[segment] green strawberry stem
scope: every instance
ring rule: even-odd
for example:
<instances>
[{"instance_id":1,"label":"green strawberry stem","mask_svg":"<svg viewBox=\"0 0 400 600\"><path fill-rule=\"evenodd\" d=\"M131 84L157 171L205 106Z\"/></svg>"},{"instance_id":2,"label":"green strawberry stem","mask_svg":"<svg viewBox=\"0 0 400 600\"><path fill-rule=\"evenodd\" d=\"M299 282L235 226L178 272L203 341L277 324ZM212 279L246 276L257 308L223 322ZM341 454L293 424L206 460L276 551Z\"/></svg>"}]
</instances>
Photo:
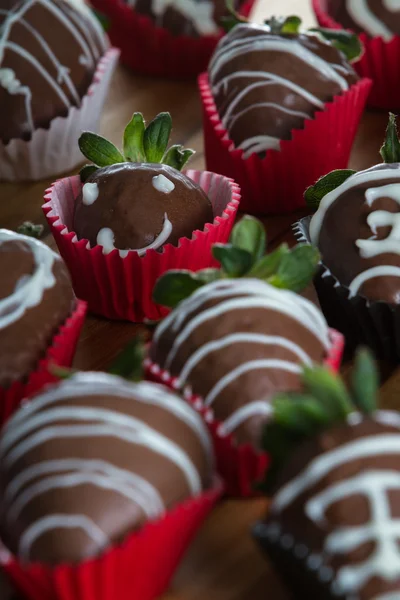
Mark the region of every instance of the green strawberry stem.
<instances>
[{"instance_id":1,"label":"green strawberry stem","mask_svg":"<svg viewBox=\"0 0 400 600\"><path fill-rule=\"evenodd\" d=\"M165 164L180 171L186 164L193 154L194 150L184 148L180 145L174 145L168 148L168 144L172 128L172 121L170 113L164 112L156 116L147 126L141 113L135 113L125 128L123 138L123 151L119 150L115 145L102 136L89 132L83 132L79 139L79 146L82 153L93 164L87 165L80 172L81 181L85 182L98 168L109 166L120 163L129 162L143 163L144 162Z\"/></svg>"},{"instance_id":2,"label":"green strawberry stem","mask_svg":"<svg viewBox=\"0 0 400 600\"><path fill-rule=\"evenodd\" d=\"M234 226L228 244L214 244L212 251L213 255L220 263L220 269L206 269L195 273L188 271L170 271L159 278L153 290L153 298L156 303L172 308L176 306L200 287L218 279L244 277L258 278L280 288L298 292L303 290L311 283L320 259L319 253L317 249L307 244L299 244L291 249L285 243L269 255L265 255L267 245L266 236L263 224L252 216L246 216Z\"/></svg>"},{"instance_id":3,"label":"green strawberry stem","mask_svg":"<svg viewBox=\"0 0 400 600\"><path fill-rule=\"evenodd\" d=\"M315 184L307 188L304 195L305 201L308 207L313 210L317 210L322 199L329 193L344 183L348 178L356 173L356 171L348 169L344 169L342 170L335 170L319 179Z\"/></svg>"},{"instance_id":4,"label":"green strawberry stem","mask_svg":"<svg viewBox=\"0 0 400 600\"><path fill-rule=\"evenodd\" d=\"M328 41L341 52L342 52L348 61L350 62L358 60L363 55L363 46L358 36L351 32L344 30L336 30L324 28L310 28L309 31L320 34L324 39Z\"/></svg>"},{"instance_id":5,"label":"green strawberry stem","mask_svg":"<svg viewBox=\"0 0 400 600\"><path fill-rule=\"evenodd\" d=\"M44 226L39 224L34 224L30 221L26 221L20 225L17 229L17 233L38 239L40 239L42 235L44 230Z\"/></svg>"},{"instance_id":6,"label":"green strawberry stem","mask_svg":"<svg viewBox=\"0 0 400 600\"><path fill-rule=\"evenodd\" d=\"M400 162L400 143L398 135L397 126L397 116L392 113L389 113L389 118L388 125L386 131L386 136L383 144L380 150L380 153L384 162L388 164Z\"/></svg>"},{"instance_id":7,"label":"green strawberry stem","mask_svg":"<svg viewBox=\"0 0 400 600\"><path fill-rule=\"evenodd\" d=\"M319 366L305 368L303 372L303 392L278 394L272 402L273 412L270 422L264 427L262 447L271 456L271 464L262 487L268 494L273 489L278 475L284 466L297 450L298 446L308 440L337 425L344 424L351 413L356 412L368 415L377 410L378 374L376 365L369 350L361 348L357 351L352 377L351 391L347 390L340 375L334 374L327 368Z\"/></svg>"}]
</instances>

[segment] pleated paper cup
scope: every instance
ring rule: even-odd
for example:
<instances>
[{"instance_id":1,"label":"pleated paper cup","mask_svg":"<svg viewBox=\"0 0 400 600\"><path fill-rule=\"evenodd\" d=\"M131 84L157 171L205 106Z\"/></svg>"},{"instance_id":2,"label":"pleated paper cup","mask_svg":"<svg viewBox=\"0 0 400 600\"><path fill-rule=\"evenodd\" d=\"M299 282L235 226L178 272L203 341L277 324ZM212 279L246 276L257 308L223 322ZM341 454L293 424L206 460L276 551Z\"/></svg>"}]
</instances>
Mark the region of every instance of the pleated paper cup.
<instances>
[{"instance_id":1,"label":"pleated paper cup","mask_svg":"<svg viewBox=\"0 0 400 600\"><path fill-rule=\"evenodd\" d=\"M399 364L400 358L400 306L388 304L384 302L372 302L360 294L352 295L348 287L340 283L327 267L321 262L314 280L315 287L323 313L330 326L334 327L344 334L346 341L346 347L349 351L353 351L360 345L366 345L370 347L376 358ZM298 222L293 226L294 234L298 241L311 244L309 229L311 217L306 217Z\"/></svg>"},{"instance_id":2,"label":"pleated paper cup","mask_svg":"<svg viewBox=\"0 0 400 600\"><path fill-rule=\"evenodd\" d=\"M0 388L0 426L4 424L8 419L19 407L23 399L32 395L39 391L45 385L56 380L49 370L49 366L54 365L65 367L70 367L72 363L80 333L84 322L86 311L86 303L78 299L75 309L68 319L64 322L53 338L47 350L45 355L39 362L36 368L31 372L26 380L14 382L9 388Z\"/></svg>"},{"instance_id":3,"label":"pleated paper cup","mask_svg":"<svg viewBox=\"0 0 400 600\"><path fill-rule=\"evenodd\" d=\"M136 13L132 6L121 0L92 0L92 5L102 14L106 17L109 25L107 32L113 44L121 50L121 61L135 72L149 75L165 77L171 79L183 79L194 78L207 68L210 58L223 34L222 30L218 35L211 35L198 37L180 36L175 36L166 29L158 26L149 17ZM255 0L247 0L242 3L241 12L242 16L248 16Z\"/></svg>"},{"instance_id":4,"label":"pleated paper cup","mask_svg":"<svg viewBox=\"0 0 400 600\"><path fill-rule=\"evenodd\" d=\"M122 258L117 249L105 255L101 246L91 247L87 239L78 240L72 228L75 200L81 189L82 185L78 176L58 180L46 193L43 209L60 252L70 272L76 295L88 302L89 310L94 313L112 319L122 319L134 322L142 322L147 319L158 320L167 314L167 310L153 302L152 293L157 279L164 273L172 269L186 269L195 271L217 265L211 253L212 246L216 243L227 243L234 223L240 200L240 189L233 180L216 174L204 171L188 170L185 174L198 184L208 196L212 204L214 216L214 222L206 225L202 231L198 230L193 233L191 238L181 238L177 246L165 245L160 252L151 248L142 256L131 250L126 257Z\"/></svg>"},{"instance_id":5,"label":"pleated paper cup","mask_svg":"<svg viewBox=\"0 0 400 600\"><path fill-rule=\"evenodd\" d=\"M39 563L24 563L7 551L4 547L0 553L0 560L3 568L17 589L29 600L155 600L165 591L189 544L223 492L223 487L220 481L216 479L212 488L206 491L199 497L188 500L169 511L159 520L144 526L139 532L133 533L120 545L114 546L99 556L76 564L64 564L53 567Z\"/></svg>"},{"instance_id":6,"label":"pleated paper cup","mask_svg":"<svg viewBox=\"0 0 400 600\"><path fill-rule=\"evenodd\" d=\"M91 84L79 107L72 107L66 117L56 117L51 122L49 128L36 129L29 141L14 139L6 144L0 143L0 181L33 181L58 175L71 170L84 162L78 144L79 138L83 130L98 131L100 118L109 87L111 78L118 61L119 51L112 47L104 55L99 62Z\"/></svg>"},{"instance_id":7,"label":"pleated paper cup","mask_svg":"<svg viewBox=\"0 0 400 600\"><path fill-rule=\"evenodd\" d=\"M364 55L353 65L361 77L367 77L374 81L368 101L368 107L384 110L400 110L400 36L396 35L389 42L380 37L371 37L362 32L359 37L364 47ZM335 21L326 11L326 0L312 0L315 14L320 26L332 29L343 29L342 25Z\"/></svg>"},{"instance_id":8,"label":"pleated paper cup","mask_svg":"<svg viewBox=\"0 0 400 600\"><path fill-rule=\"evenodd\" d=\"M217 469L224 482L226 494L233 497L251 497L257 494L256 486L264 479L269 463L269 457L267 453L256 450L250 443L236 445L234 438L234 434L224 435L222 423L215 419L212 410L204 406L202 398L197 395L192 394L190 390L185 390L184 396L203 417L208 427L213 440ZM144 363L146 376L149 380L163 384L175 391L177 390L177 377L171 376L169 372L147 358ZM330 336L332 345L324 363L335 372L339 371L344 347L344 337L335 330L330 330Z\"/></svg>"},{"instance_id":9,"label":"pleated paper cup","mask_svg":"<svg viewBox=\"0 0 400 600\"><path fill-rule=\"evenodd\" d=\"M205 150L207 169L230 177L234 176L242 191L241 211L255 215L288 213L305 207L304 190L323 175L335 169L346 168L355 136L372 83L366 79L361 80L344 93L325 105L324 111L317 111L313 119L307 119L303 129L292 131L291 140L281 140L279 150L267 150L265 158L260 158L256 153L244 160L242 149L236 149L220 119L211 90L207 73L203 73L198 80L203 110L203 125Z\"/></svg>"}]
</instances>

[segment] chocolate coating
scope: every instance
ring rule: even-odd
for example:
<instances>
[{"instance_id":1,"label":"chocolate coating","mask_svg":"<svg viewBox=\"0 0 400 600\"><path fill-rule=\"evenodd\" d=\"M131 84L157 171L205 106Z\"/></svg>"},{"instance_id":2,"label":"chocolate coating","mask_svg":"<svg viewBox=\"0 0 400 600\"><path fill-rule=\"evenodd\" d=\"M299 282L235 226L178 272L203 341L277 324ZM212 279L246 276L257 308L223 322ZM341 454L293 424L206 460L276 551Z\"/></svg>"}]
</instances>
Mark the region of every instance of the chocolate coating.
<instances>
[{"instance_id":1,"label":"chocolate coating","mask_svg":"<svg viewBox=\"0 0 400 600\"><path fill-rule=\"evenodd\" d=\"M209 67L210 84L219 115L236 147L243 149L245 158L255 152L262 155L267 149L279 149L279 141L290 139L292 129L303 129L305 119L312 118L317 110L323 110L326 103L345 91L358 80L358 76L342 54L333 46L314 35L287 36L272 34L266 26L244 24L236 27L220 41Z\"/></svg>"},{"instance_id":2,"label":"chocolate coating","mask_svg":"<svg viewBox=\"0 0 400 600\"><path fill-rule=\"evenodd\" d=\"M357 276L373 268L381 268L371 273L371 277L355 289L353 293L358 293L373 301L381 301L393 304L400 304L400 250L395 240L389 251L385 251L385 244L390 240L396 238L395 225L400 216L400 163L378 165L354 176L334 191L334 200L325 212L324 199L311 224L311 232L314 224L320 223L320 236L315 235L312 241L317 244L322 256L323 262L342 285L352 286ZM363 249L359 247L360 240L370 240L374 237L375 242L371 245L369 241L367 246L375 247L378 254L363 256ZM379 226L375 228L371 219L379 218L379 211L385 211L386 218L393 219L391 225ZM379 195L372 203L367 200L371 190L377 190L371 194ZM387 267L397 267L399 272L386 273ZM390 188L384 187L395 185Z\"/></svg>"},{"instance_id":3,"label":"chocolate coating","mask_svg":"<svg viewBox=\"0 0 400 600\"><path fill-rule=\"evenodd\" d=\"M112 545L123 542L127 535L140 528L145 522L161 518L165 511L189 498L200 495L211 483L213 463L210 438L200 416L184 401L161 386L146 382L134 384L114 376L98 373L80 373L61 383L50 387L13 416L3 430L0 442L0 476L1 484L0 533L5 545L24 561L38 561L54 564L79 561L97 555Z\"/></svg>"},{"instance_id":4,"label":"chocolate coating","mask_svg":"<svg viewBox=\"0 0 400 600\"><path fill-rule=\"evenodd\" d=\"M54 335L74 309L76 302L68 272L61 258L39 241L4 230L0 230L0 387L8 387L15 381L24 380L44 355Z\"/></svg>"},{"instance_id":5,"label":"chocolate coating","mask_svg":"<svg viewBox=\"0 0 400 600\"><path fill-rule=\"evenodd\" d=\"M222 17L227 14L225 0L187 0L183 3L180 1L175 0L165 3L158 3L154 0L137 0L133 2L133 7L136 12L151 17L158 26L168 29L175 36L184 35L195 37L203 35L214 35L218 34ZM240 7L240 0L235 0L234 5ZM131 0L126 0L131 6L132 4Z\"/></svg>"},{"instance_id":6,"label":"chocolate coating","mask_svg":"<svg viewBox=\"0 0 400 600\"><path fill-rule=\"evenodd\" d=\"M365 0L357 2L351 2L351 0L326 0L327 6L327 12L340 24L345 28L350 29L358 33L364 32L372 36L380 35L386 39L390 39L393 34L400 34L400 5L391 7L389 3L384 0Z\"/></svg>"},{"instance_id":7,"label":"chocolate coating","mask_svg":"<svg viewBox=\"0 0 400 600\"><path fill-rule=\"evenodd\" d=\"M99 24L82 1L82 11L76 8L77 3L61 0L0 0L0 21L1 39L5 50L0 55L0 140L5 143L14 138L29 139L36 128L48 128L54 117L67 115L71 107L79 106L91 83L99 60L106 48L106 40Z\"/></svg>"},{"instance_id":8,"label":"chocolate coating","mask_svg":"<svg viewBox=\"0 0 400 600\"><path fill-rule=\"evenodd\" d=\"M114 239L105 250L110 251L114 246L119 249L144 249L151 244L158 249L166 243L177 245L181 237L191 238L194 231L203 229L206 223L212 223L214 218L211 203L202 189L190 179L173 168L159 164L149 164L123 163L100 169L94 173L87 181L76 201L73 227L79 239L88 239L93 247L98 243L106 247L99 233L104 228L111 230ZM96 199L90 204L85 203L85 191L94 184ZM157 181L164 186L169 186L166 191L161 191L155 187ZM168 220L172 227L169 236L166 228Z\"/></svg>"},{"instance_id":9,"label":"chocolate coating","mask_svg":"<svg viewBox=\"0 0 400 600\"><path fill-rule=\"evenodd\" d=\"M179 377L178 387L184 388L188 387L203 398L206 405L211 407L217 421L222 421L222 431L233 434L237 443L250 442L258 446L263 425L268 420L270 413L269 401L276 392L301 389L301 363L314 361L321 364L329 347L328 328L320 312L308 301L290 292L279 290L261 281L249 279L219 281L205 286L179 305L157 328L150 351L151 360L174 376Z\"/></svg>"},{"instance_id":10,"label":"chocolate coating","mask_svg":"<svg viewBox=\"0 0 400 600\"><path fill-rule=\"evenodd\" d=\"M390 535L397 525L400 514L400 476L399 463L400 421L397 413L379 412L371 417L360 417L353 426L345 424L329 430L301 446L283 470L274 494L265 529L261 529L261 544L284 579L285 583L300 597L322 600L347 600L352 597L361 600L375 600L391 593L400 595L399 543Z\"/></svg>"}]
</instances>

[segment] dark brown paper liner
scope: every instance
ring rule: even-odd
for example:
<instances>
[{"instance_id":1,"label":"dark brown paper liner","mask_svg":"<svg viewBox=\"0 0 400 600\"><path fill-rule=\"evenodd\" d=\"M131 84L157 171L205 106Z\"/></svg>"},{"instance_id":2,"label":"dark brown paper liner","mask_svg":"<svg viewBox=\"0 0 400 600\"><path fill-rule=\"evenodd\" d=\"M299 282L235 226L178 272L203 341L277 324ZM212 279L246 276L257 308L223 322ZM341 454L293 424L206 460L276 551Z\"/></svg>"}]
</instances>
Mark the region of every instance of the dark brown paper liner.
<instances>
[{"instance_id":1,"label":"dark brown paper liner","mask_svg":"<svg viewBox=\"0 0 400 600\"><path fill-rule=\"evenodd\" d=\"M211 253L212 246L216 243L227 243L234 222L240 201L240 189L234 181L223 176L205 171L189 170L185 173L200 185L211 200L215 217L213 223L206 224L202 231L194 231L191 238L181 238L177 247L167 243L160 252L153 249L149 250L142 257L132 251L123 259L116 250L104 256L101 246L90 247L88 240L78 240L72 228L73 215L75 199L81 189L81 183L78 176L59 180L46 191L43 209L59 250L70 272L76 295L88 302L89 311L111 319L121 319L142 323L145 319L158 320L167 314L168 310L153 302L152 294L155 283L162 274L172 269L186 269L194 271L216 266L216 262Z\"/></svg>"},{"instance_id":2,"label":"dark brown paper liner","mask_svg":"<svg viewBox=\"0 0 400 600\"><path fill-rule=\"evenodd\" d=\"M204 407L201 398L188 392L185 397L203 417L210 431L213 441L216 458L217 470L224 480L226 495L234 497L251 497L256 495L256 484L263 480L269 464L269 457L265 452L257 451L250 443L237 445L234 440L234 435L222 436L220 432L221 422L215 419L212 410ZM147 379L166 385L175 392L177 388L177 378L170 375L168 371L162 369L150 359L146 359L144 365ZM340 367L344 346L343 336L333 329L330 333L332 345L324 363L337 373Z\"/></svg>"},{"instance_id":3,"label":"dark brown paper liner","mask_svg":"<svg viewBox=\"0 0 400 600\"><path fill-rule=\"evenodd\" d=\"M314 280L315 288L317 292L322 311L330 326L343 333L346 339L346 346L349 350L353 350L360 345L368 345L374 353L377 358L399 363L400 357L400 307L381 302L371 302L363 296L358 294L351 298L349 288L341 284L324 264L321 262ZM294 234L298 241L310 243L309 228L311 217L305 217L293 226Z\"/></svg>"},{"instance_id":4,"label":"dark brown paper liner","mask_svg":"<svg viewBox=\"0 0 400 600\"><path fill-rule=\"evenodd\" d=\"M212 488L196 498L187 500L168 512L159 520L144 526L139 532L130 534L122 544L114 546L98 557L75 564L64 564L54 567L38 563L22 563L4 547L0 549L0 561L4 570L17 589L23 593L28 600L153 600L161 595L166 589L187 547L223 492L223 487L220 480L216 479Z\"/></svg>"},{"instance_id":5,"label":"dark brown paper liner","mask_svg":"<svg viewBox=\"0 0 400 600\"><path fill-rule=\"evenodd\" d=\"M92 0L91 4L102 14L107 18L108 24L107 32L113 44L121 50L121 61L135 72L174 79L184 79L193 78L206 69L211 56L223 34L223 30L217 35L211 35L198 37L180 36L175 36L166 29L156 26L153 20L146 16L136 13L132 7L122 0ZM255 0L246 0L242 2L240 11L243 16L248 16Z\"/></svg>"},{"instance_id":6,"label":"dark brown paper liner","mask_svg":"<svg viewBox=\"0 0 400 600\"><path fill-rule=\"evenodd\" d=\"M374 82L368 100L369 107L385 110L400 110L400 36L394 36L392 40L386 41L380 37L371 37L362 32L359 37L364 47L364 52L360 59L353 65L361 77L367 77ZM319 24L323 27L334 29L344 29L341 25L326 13L326 0L312 0L313 8Z\"/></svg>"},{"instance_id":7,"label":"dark brown paper liner","mask_svg":"<svg viewBox=\"0 0 400 600\"><path fill-rule=\"evenodd\" d=\"M280 526L278 518L275 522L272 517L264 522L260 521L253 527L252 534L258 545L279 575L283 583L295 594L295 598L311 600L346 600L350 597L332 593L332 579L327 576L334 572L324 563L323 556L317 557L303 542L294 538L292 532L283 530ZM321 558L321 564L315 567L315 562L309 557ZM319 577L319 573L323 573L323 577Z\"/></svg>"},{"instance_id":8,"label":"dark brown paper liner","mask_svg":"<svg viewBox=\"0 0 400 600\"><path fill-rule=\"evenodd\" d=\"M346 168L356 132L371 86L371 81L364 79L352 86L349 90L325 105L324 111L317 111L314 118L306 120L303 129L293 130L291 139L280 141L280 150L267 150L265 158L260 158L256 153L244 160L243 150L235 149L234 144L222 123L217 110L209 83L208 74L204 72L198 80L203 110L203 128L207 169L235 178L242 190L241 211L253 214L270 214L291 212L305 207L304 190L323 175L335 169Z\"/></svg>"},{"instance_id":9,"label":"dark brown paper liner","mask_svg":"<svg viewBox=\"0 0 400 600\"><path fill-rule=\"evenodd\" d=\"M14 383L8 388L0 388L0 426L18 409L23 399L34 394L47 384L56 380L56 377L51 374L48 369L50 365L56 365L64 367L70 367L74 356L76 347L84 321L87 307L86 303L78 299L75 309L71 315L59 329L48 348L45 355L40 361L35 370L30 373L28 380L24 382L18 381Z\"/></svg>"}]
</instances>

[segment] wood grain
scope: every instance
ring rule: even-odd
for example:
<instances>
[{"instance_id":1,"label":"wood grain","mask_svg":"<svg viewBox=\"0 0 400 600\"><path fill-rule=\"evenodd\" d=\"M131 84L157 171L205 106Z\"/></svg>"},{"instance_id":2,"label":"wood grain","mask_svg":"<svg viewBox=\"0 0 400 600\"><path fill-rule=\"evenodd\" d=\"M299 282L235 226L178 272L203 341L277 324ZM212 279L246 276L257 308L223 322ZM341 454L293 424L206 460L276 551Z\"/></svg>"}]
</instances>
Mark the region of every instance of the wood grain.
<instances>
[{"instance_id":1,"label":"wood grain","mask_svg":"<svg viewBox=\"0 0 400 600\"><path fill-rule=\"evenodd\" d=\"M189 550L164 600L266 600L289 600L269 566L259 554L249 534L250 525L266 511L266 503L262 500L241 502L224 502L214 512ZM102 121L102 132L114 142L119 144L124 125L134 111L143 111L148 119L161 111L170 110L174 125L173 140L196 148L197 153L191 164L194 168L204 168L200 106L195 83L175 83L135 76L120 66L115 76ZM139 328L135 325L124 323L111 323L105 320L88 317L76 354L75 367L85 369L97 369L106 368L118 352ZM10 185L5 183L0 186L0 227L16 228L24 219L45 224L41 208L43 193L51 180L31 184ZM351 167L358 169L370 166L379 160L378 151L387 121L387 114L367 112L364 117L352 152ZM300 14L307 25L314 23L308 0L259 0L254 12L254 18L259 21L273 14ZM272 246L284 240L294 241L289 227L296 219L296 215L264 219L269 241ZM400 373L385 365L382 372L386 380L382 388L382 399L385 406L397 408L400 391ZM45 240L54 248L54 242L48 234Z\"/></svg>"}]
</instances>

